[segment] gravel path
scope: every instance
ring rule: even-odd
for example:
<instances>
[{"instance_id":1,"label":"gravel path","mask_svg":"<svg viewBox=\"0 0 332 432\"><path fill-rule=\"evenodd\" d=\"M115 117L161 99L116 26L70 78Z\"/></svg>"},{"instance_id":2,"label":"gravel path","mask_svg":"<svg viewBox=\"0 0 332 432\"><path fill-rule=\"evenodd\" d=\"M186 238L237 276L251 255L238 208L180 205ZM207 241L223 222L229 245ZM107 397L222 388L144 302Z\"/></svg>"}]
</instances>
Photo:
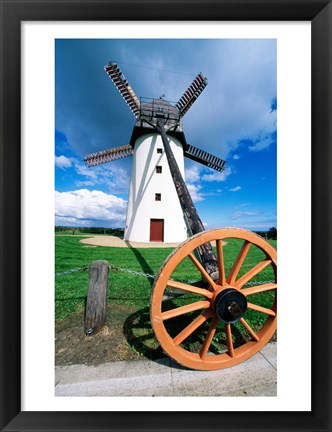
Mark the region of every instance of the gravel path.
<instances>
[{"instance_id":1,"label":"gravel path","mask_svg":"<svg viewBox=\"0 0 332 432\"><path fill-rule=\"evenodd\" d=\"M119 247L140 248L173 248L177 247L180 243L173 243L153 242L149 243L128 241L124 241L123 239L113 236L97 236L86 238L84 238L79 242L91 247L95 246L114 247ZM215 246L215 241L211 241L212 246ZM227 245L227 242L223 241L223 245Z\"/></svg>"},{"instance_id":2,"label":"gravel path","mask_svg":"<svg viewBox=\"0 0 332 432\"><path fill-rule=\"evenodd\" d=\"M88 245L100 246L111 247L120 247L141 248L170 248L178 246L179 243L171 243L151 242L153 243L133 242L125 241L117 237L107 235L109 236L98 236L86 238L79 241L82 243Z\"/></svg>"}]
</instances>

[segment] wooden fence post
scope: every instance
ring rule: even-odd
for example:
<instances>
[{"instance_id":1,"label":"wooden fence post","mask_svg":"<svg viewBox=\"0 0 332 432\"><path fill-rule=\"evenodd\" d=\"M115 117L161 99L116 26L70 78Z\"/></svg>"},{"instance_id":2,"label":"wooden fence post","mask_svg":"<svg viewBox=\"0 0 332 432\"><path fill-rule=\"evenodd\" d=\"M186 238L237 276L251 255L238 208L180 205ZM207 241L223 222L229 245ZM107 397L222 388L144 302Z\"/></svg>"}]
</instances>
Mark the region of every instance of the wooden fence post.
<instances>
[{"instance_id":1,"label":"wooden fence post","mask_svg":"<svg viewBox=\"0 0 332 432\"><path fill-rule=\"evenodd\" d=\"M99 331L105 323L107 310L108 296L108 286L109 264L107 261L99 260L91 263L89 270L88 291L85 316L85 335L91 335Z\"/></svg>"}]
</instances>

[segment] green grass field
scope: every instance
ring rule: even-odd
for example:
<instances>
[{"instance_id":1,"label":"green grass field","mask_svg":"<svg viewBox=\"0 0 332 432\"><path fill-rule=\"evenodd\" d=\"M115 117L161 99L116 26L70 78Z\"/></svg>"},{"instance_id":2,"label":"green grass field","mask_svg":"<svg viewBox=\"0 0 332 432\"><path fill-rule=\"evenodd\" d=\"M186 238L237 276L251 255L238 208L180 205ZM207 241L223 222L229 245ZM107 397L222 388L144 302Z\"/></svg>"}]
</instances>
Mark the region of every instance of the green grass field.
<instances>
[{"instance_id":1,"label":"green grass field","mask_svg":"<svg viewBox=\"0 0 332 432\"><path fill-rule=\"evenodd\" d=\"M153 275L157 273L161 265L173 249L138 249L103 247L87 247L80 242L80 237L68 236L55 236L55 274L89 265L96 260L106 260L113 266ZM63 319L76 312L84 309L88 283L88 271L81 270L55 278L55 320ZM111 270L110 278L109 301L114 303L141 306L149 304L153 279L118 271Z\"/></svg>"},{"instance_id":2,"label":"green grass field","mask_svg":"<svg viewBox=\"0 0 332 432\"><path fill-rule=\"evenodd\" d=\"M78 363L95 364L109 361L145 358L157 358L162 355L162 351L152 329L150 321L150 296L155 279L132 273L131 271L152 275L156 275L173 248L140 248L91 247L80 242L81 236L55 235L55 312L56 334L56 364L74 364ZM93 337L85 337L84 332L84 313L88 284L88 267L94 260L107 260L110 265L131 272L111 270L109 277L109 304L105 331ZM172 275L172 279L183 281L201 281L201 275L190 259L186 257ZM243 244L243 240L227 239L227 244L223 246L226 272L230 270ZM169 334L175 334L196 317L197 311L166 322ZM197 301L197 296L188 293L163 302L163 311ZM251 248L241 268L240 276L266 256L256 248ZM267 308L272 308L274 292L269 291L258 294L250 295L250 301ZM248 309L245 316L246 320L254 330L258 330L266 318L265 314ZM260 283L274 279L273 270L270 266L254 277L254 282ZM234 323L232 328L236 343L245 337L245 331L240 323ZM218 345L224 345L225 336L222 323L220 323L219 335L214 340L212 345L218 353ZM193 350L198 342L195 333L184 342ZM276 248L276 241L269 242ZM61 274L71 270L75 270L68 274Z\"/></svg>"},{"instance_id":3,"label":"green grass field","mask_svg":"<svg viewBox=\"0 0 332 432\"><path fill-rule=\"evenodd\" d=\"M80 237L70 236L55 236L55 275L60 273L90 265L94 260L106 260L113 266L146 274L155 275L173 249L169 248L143 248L139 249L104 247L88 247L80 242ZM88 282L88 270L82 270L67 274L55 277L55 319L60 320L84 308ZM113 302L141 307L149 306L151 289L153 283L153 279L125 272L110 270L110 281L109 300ZM197 270L187 258L175 271L174 277L183 280L199 280L199 275ZM237 255L242 242L231 238L227 243L225 250L227 249L227 259L225 263L226 269L230 269ZM242 268L242 274L263 256L256 250L249 254ZM269 269L256 276L255 280L269 280L274 277ZM276 241L271 240L271 244L276 248Z\"/></svg>"}]
</instances>

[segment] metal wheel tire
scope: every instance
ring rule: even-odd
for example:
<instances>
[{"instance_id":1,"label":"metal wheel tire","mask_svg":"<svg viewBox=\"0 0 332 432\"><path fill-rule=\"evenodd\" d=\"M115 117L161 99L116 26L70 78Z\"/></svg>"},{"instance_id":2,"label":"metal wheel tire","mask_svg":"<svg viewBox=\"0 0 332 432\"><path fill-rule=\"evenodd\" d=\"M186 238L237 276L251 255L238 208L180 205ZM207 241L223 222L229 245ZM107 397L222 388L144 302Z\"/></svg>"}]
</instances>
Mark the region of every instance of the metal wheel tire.
<instances>
[{"instance_id":1,"label":"metal wheel tire","mask_svg":"<svg viewBox=\"0 0 332 432\"><path fill-rule=\"evenodd\" d=\"M235 228L205 230L192 237L177 247L166 260L160 269L153 288L151 300L151 323L157 338L163 349L172 359L186 367L199 370L215 370L233 366L246 360L259 351L273 336L277 327L276 301L277 293L277 254L275 249L261 237L249 231ZM195 249L209 241L215 247L219 273L219 279L215 281L207 273L195 255ZM193 268L197 275L197 280L188 282L180 279L186 273L193 275Z\"/></svg>"}]
</instances>

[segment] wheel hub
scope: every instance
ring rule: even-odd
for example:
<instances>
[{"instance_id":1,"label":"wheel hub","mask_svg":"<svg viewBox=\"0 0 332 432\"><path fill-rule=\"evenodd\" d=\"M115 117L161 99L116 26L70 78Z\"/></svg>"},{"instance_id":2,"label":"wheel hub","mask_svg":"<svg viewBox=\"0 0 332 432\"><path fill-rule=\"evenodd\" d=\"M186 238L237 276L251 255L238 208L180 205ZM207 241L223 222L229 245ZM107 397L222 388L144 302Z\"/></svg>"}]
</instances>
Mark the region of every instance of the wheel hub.
<instances>
[{"instance_id":1,"label":"wheel hub","mask_svg":"<svg viewBox=\"0 0 332 432\"><path fill-rule=\"evenodd\" d=\"M214 302L214 306L217 317L223 322L229 324L237 322L245 314L247 307L247 300L245 296L239 291L233 288L228 288L221 291L216 297Z\"/></svg>"}]
</instances>

